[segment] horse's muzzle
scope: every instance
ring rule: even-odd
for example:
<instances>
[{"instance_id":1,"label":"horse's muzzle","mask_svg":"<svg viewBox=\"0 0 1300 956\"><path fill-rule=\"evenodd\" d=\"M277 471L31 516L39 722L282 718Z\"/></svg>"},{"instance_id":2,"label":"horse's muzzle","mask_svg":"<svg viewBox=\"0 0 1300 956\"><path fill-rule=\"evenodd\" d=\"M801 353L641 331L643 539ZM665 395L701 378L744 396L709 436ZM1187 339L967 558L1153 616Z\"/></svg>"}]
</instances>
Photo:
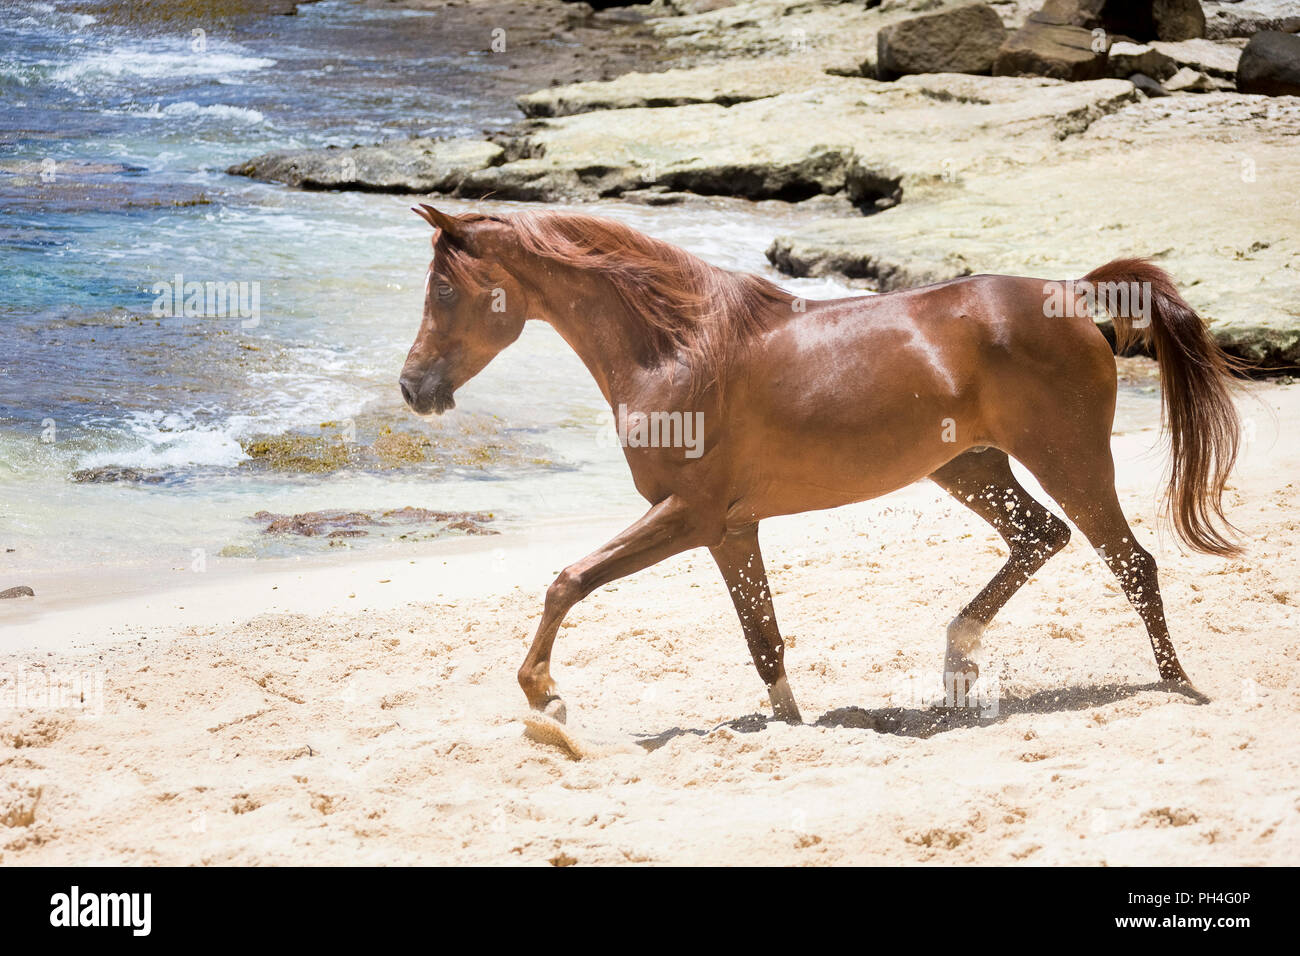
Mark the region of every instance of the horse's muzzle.
<instances>
[{"instance_id":1,"label":"horse's muzzle","mask_svg":"<svg viewBox=\"0 0 1300 956\"><path fill-rule=\"evenodd\" d=\"M399 385L403 398L411 409L418 414L425 415L432 413L440 414L455 407L453 389L447 380L436 374L428 373L422 376L402 375L399 379Z\"/></svg>"}]
</instances>

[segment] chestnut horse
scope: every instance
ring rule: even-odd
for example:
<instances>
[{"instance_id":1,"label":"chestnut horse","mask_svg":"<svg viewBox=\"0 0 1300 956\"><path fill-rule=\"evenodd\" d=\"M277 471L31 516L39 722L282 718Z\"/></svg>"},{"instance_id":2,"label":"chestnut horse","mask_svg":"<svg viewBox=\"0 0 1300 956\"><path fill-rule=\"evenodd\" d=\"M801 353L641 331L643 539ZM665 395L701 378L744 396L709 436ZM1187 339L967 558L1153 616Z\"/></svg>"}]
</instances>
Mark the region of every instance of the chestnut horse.
<instances>
[{"instance_id":1,"label":"chestnut horse","mask_svg":"<svg viewBox=\"0 0 1300 956\"><path fill-rule=\"evenodd\" d=\"M527 318L549 322L583 361L617 415L704 422L703 444L689 451L666 442L623 443L636 488L651 506L644 516L592 554L562 570L546 593L542 618L517 677L531 706L563 721L564 710L549 669L553 642L565 613L593 590L691 548L709 547L731 594L753 659L778 719L799 722L758 539L760 520L872 499L928 477L994 527L1010 549L1005 565L947 626L946 672L979 676L972 657L986 624L1035 571L1070 540L1070 527L1027 493L1012 474L1008 455L1023 463L1103 558L1146 625L1161 679L1191 690L1168 634L1153 556L1137 543L1117 500L1110 440L1118 384L1112 348L1092 317L1094 290L1123 287L1150 304L1144 315L1112 314L1119 349L1137 340L1153 348L1161 371L1164 421L1171 435L1172 464L1168 499L1174 527L1191 548L1219 555L1235 554L1220 499L1237 451L1238 419L1229 391L1231 364L1163 271L1143 259L1117 259L1075 283L985 274L887 294L805 302L757 276L729 272L611 220L557 212L450 216L424 204L415 210L435 229L421 325L399 378L404 399L417 414L440 413L454 406L454 393L519 336Z\"/></svg>"}]
</instances>

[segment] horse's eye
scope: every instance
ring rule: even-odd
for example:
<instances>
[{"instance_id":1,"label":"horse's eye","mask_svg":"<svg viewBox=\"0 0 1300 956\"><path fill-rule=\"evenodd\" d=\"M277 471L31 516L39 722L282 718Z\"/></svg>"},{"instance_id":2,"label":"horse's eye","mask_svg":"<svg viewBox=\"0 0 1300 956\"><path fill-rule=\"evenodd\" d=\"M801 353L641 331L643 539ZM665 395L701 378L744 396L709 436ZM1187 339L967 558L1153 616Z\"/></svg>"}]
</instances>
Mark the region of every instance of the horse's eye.
<instances>
[{"instance_id":1,"label":"horse's eye","mask_svg":"<svg viewBox=\"0 0 1300 956\"><path fill-rule=\"evenodd\" d=\"M454 291L453 287L445 283L441 283L436 288L438 298L447 299L454 295Z\"/></svg>"}]
</instances>

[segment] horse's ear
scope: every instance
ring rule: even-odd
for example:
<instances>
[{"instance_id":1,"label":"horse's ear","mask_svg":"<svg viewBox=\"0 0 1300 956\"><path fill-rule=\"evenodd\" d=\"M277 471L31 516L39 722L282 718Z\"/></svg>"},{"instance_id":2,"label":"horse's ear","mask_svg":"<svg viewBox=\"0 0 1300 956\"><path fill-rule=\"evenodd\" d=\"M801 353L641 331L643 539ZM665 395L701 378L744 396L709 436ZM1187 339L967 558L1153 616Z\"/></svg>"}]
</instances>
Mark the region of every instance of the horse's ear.
<instances>
[{"instance_id":1,"label":"horse's ear","mask_svg":"<svg viewBox=\"0 0 1300 956\"><path fill-rule=\"evenodd\" d=\"M467 225L455 216L450 216L439 211L430 205L422 203L410 209L431 225L434 229L443 231L448 239L463 247L468 239L468 232Z\"/></svg>"}]
</instances>

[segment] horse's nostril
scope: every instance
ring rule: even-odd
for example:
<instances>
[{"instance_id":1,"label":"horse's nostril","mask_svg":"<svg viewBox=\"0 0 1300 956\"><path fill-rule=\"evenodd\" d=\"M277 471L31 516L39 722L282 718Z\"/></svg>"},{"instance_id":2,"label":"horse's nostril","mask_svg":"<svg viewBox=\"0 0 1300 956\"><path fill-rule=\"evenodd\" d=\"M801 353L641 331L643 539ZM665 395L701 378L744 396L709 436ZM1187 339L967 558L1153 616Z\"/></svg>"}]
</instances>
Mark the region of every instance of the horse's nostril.
<instances>
[{"instance_id":1,"label":"horse's nostril","mask_svg":"<svg viewBox=\"0 0 1300 956\"><path fill-rule=\"evenodd\" d=\"M409 405L414 405L414 392L404 377L398 381L404 401Z\"/></svg>"}]
</instances>

